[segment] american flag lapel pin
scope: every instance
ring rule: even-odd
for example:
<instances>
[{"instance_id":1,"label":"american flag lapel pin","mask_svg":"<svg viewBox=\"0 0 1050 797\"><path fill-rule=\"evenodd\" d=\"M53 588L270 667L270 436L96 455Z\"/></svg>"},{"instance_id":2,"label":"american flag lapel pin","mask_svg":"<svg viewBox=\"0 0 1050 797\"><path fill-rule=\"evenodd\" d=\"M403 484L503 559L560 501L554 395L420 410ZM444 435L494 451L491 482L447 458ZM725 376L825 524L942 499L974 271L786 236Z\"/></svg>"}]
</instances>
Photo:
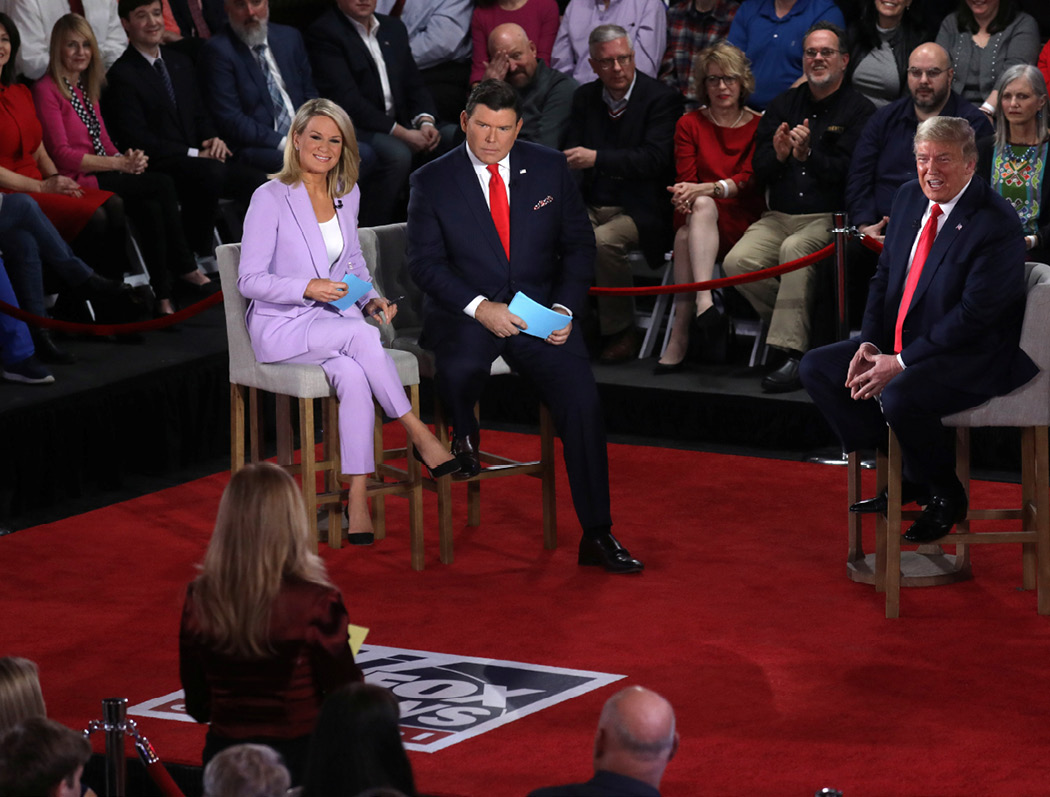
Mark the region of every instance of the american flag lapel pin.
<instances>
[{"instance_id":1,"label":"american flag lapel pin","mask_svg":"<svg viewBox=\"0 0 1050 797\"><path fill-rule=\"evenodd\" d=\"M534 211L538 210L549 204L553 202L553 197L549 195L537 202L533 209Z\"/></svg>"},{"instance_id":2,"label":"american flag lapel pin","mask_svg":"<svg viewBox=\"0 0 1050 797\"><path fill-rule=\"evenodd\" d=\"M963 226L961 223L957 225L956 228L957 231L961 231L963 227Z\"/></svg>"}]
</instances>

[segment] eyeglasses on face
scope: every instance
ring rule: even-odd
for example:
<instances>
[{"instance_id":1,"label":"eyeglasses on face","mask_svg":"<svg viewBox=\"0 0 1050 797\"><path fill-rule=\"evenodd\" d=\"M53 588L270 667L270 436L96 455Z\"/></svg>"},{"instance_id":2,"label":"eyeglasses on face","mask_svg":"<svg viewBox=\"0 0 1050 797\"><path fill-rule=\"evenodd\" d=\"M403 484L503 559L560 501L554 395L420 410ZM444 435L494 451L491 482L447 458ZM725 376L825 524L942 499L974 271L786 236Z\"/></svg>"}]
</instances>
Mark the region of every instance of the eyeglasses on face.
<instances>
[{"instance_id":1,"label":"eyeglasses on face","mask_svg":"<svg viewBox=\"0 0 1050 797\"><path fill-rule=\"evenodd\" d=\"M929 80L933 80L949 70L937 68L922 69L914 67L910 67L906 70L910 76L917 79L921 79L924 75Z\"/></svg>"},{"instance_id":2,"label":"eyeglasses on face","mask_svg":"<svg viewBox=\"0 0 1050 797\"><path fill-rule=\"evenodd\" d=\"M739 82L739 77L734 75L709 75L704 78L704 83L709 87L717 87L720 83L724 83L727 87L731 87Z\"/></svg>"},{"instance_id":3,"label":"eyeglasses on face","mask_svg":"<svg viewBox=\"0 0 1050 797\"><path fill-rule=\"evenodd\" d=\"M630 63L633 58L633 53L629 53L611 58L595 59L595 64L602 70L609 70L613 68L614 64L618 64L622 69Z\"/></svg>"},{"instance_id":4,"label":"eyeglasses on face","mask_svg":"<svg viewBox=\"0 0 1050 797\"><path fill-rule=\"evenodd\" d=\"M842 50L827 48L816 49L814 48L808 48L803 51L804 58L812 60L819 56L823 58L828 59L843 52Z\"/></svg>"}]
</instances>

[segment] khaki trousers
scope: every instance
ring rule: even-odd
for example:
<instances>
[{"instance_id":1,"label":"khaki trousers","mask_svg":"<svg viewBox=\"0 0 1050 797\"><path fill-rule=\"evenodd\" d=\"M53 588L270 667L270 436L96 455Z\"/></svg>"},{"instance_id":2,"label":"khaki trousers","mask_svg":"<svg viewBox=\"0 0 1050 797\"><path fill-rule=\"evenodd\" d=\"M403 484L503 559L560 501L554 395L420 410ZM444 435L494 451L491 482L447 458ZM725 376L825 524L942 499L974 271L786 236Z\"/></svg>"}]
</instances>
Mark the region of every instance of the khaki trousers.
<instances>
[{"instance_id":1,"label":"khaki trousers","mask_svg":"<svg viewBox=\"0 0 1050 797\"><path fill-rule=\"evenodd\" d=\"M790 214L768 210L750 226L724 259L723 268L727 276L735 276L792 261L816 251L832 241L832 213ZM809 349L812 310L815 292L815 269L812 265L776 277L735 286L737 290L746 298L763 320L769 322L768 345L804 352Z\"/></svg>"},{"instance_id":2,"label":"khaki trousers","mask_svg":"<svg viewBox=\"0 0 1050 797\"><path fill-rule=\"evenodd\" d=\"M589 206L588 213L596 238L595 284L600 287L633 287L632 269L627 257L627 253L638 248L639 238L638 231L633 219L618 206ZM635 307L633 297L604 296L597 299L600 334L604 336L616 334L635 324Z\"/></svg>"}]
</instances>

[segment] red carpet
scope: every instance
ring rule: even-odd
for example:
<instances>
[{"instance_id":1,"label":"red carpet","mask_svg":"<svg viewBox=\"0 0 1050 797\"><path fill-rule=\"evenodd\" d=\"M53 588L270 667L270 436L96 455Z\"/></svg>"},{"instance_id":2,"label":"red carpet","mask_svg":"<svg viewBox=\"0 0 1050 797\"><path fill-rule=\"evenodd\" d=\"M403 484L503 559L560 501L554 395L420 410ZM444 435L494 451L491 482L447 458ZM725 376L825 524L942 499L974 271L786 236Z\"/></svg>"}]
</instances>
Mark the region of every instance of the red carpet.
<instances>
[{"instance_id":1,"label":"red carpet","mask_svg":"<svg viewBox=\"0 0 1050 797\"><path fill-rule=\"evenodd\" d=\"M1050 645L1050 620L1036 615L1034 593L1020 592L1020 552L1015 546L977 546L973 582L903 593L901 620L884 620L882 596L845 578L845 473L832 467L628 446L611 446L616 533L648 566L639 577L616 577L574 565L577 528L563 474L559 486L560 549L545 553L541 546L538 481L511 479L484 482L481 528L457 531L455 564L446 568L437 561L434 504L427 500L427 570L410 572L401 502L391 500L391 535L370 549L321 550L356 622L371 628L370 644L621 674L627 678L437 752L411 754L422 790L469 795L522 795L534 786L587 778L593 730L601 704L620 684L642 683L666 695L677 709L682 745L663 782L665 795L807 795L826 785L856 795L1046 794L1050 787L1044 753L1050 741L1050 694L1043 682ZM0 539L0 574L5 595L0 651L37 660L51 715L75 728L98 716L101 697L124 695L134 704L178 689L176 637L183 590L206 546L225 473L184 486ZM144 718L138 722L166 761L194 762L203 742L202 726ZM512 451L535 448L534 437L486 433ZM1012 496L1018 487L981 484L977 494Z\"/></svg>"}]
</instances>

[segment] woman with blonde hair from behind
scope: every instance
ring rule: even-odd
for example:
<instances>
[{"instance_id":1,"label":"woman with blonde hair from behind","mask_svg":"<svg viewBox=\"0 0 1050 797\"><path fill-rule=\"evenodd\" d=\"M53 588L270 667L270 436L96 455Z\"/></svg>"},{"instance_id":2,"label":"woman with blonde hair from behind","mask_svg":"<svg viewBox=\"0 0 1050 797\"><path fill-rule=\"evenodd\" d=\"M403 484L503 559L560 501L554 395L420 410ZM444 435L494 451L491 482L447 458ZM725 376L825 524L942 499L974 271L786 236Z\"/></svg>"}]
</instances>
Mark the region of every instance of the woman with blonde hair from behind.
<instances>
[{"instance_id":1,"label":"woman with blonde hair from behind","mask_svg":"<svg viewBox=\"0 0 1050 797\"><path fill-rule=\"evenodd\" d=\"M29 717L46 717L46 711L38 676L38 670L35 663L27 659L16 657L2 657L0 661L0 734Z\"/></svg>"},{"instance_id":2,"label":"woman with blonde hair from behind","mask_svg":"<svg viewBox=\"0 0 1050 797\"><path fill-rule=\"evenodd\" d=\"M197 578L188 586L180 633L180 676L185 693L187 712L199 722L211 722L203 753L204 766L223 749L242 743L266 744L281 754L296 784L308 755L310 737L325 695L342 685L363 679L349 647L347 613L339 591L329 580L322 560L310 550L309 528L300 490L287 472L269 462L248 465L233 475L220 503L215 528Z\"/></svg>"}]
</instances>

